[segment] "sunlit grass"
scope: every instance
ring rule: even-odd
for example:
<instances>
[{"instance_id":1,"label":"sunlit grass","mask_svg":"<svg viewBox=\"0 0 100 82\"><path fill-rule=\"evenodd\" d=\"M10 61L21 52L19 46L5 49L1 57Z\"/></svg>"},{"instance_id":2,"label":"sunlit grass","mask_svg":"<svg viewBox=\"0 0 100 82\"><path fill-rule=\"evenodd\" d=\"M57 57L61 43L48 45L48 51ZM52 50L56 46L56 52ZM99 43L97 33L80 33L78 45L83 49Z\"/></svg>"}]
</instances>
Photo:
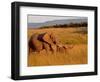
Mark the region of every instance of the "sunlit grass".
<instances>
[{"instance_id":1,"label":"sunlit grass","mask_svg":"<svg viewBox=\"0 0 100 82\"><path fill-rule=\"evenodd\" d=\"M32 34L37 33L52 32L56 35L56 37L60 40L62 44L66 44L73 45L75 46L73 48L68 50L67 53L63 53L51 54L46 54L45 52L38 54L40 53L33 53L35 52L28 54L28 66L40 66L55 65L66 65L71 64L69 65L74 64L84 64L88 63L87 60L87 35L86 33L84 34L80 32L78 33L77 31L81 30L78 28L47 28L45 29L28 29L28 40Z\"/></svg>"}]
</instances>

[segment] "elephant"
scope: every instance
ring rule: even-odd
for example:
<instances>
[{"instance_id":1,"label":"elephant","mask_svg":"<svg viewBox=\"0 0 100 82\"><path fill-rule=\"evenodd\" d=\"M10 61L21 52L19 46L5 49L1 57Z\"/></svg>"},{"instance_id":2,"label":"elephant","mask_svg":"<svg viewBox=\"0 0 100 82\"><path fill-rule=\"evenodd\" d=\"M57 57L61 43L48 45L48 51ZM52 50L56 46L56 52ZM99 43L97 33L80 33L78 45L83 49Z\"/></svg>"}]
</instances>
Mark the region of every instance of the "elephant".
<instances>
[{"instance_id":1,"label":"elephant","mask_svg":"<svg viewBox=\"0 0 100 82\"><path fill-rule=\"evenodd\" d=\"M57 37L54 33L50 33L50 38L52 39L53 43L57 45L61 44L61 43Z\"/></svg>"},{"instance_id":2,"label":"elephant","mask_svg":"<svg viewBox=\"0 0 100 82\"><path fill-rule=\"evenodd\" d=\"M45 49L46 53L49 54L50 54L50 51L52 51L50 45L44 42L43 43L43 49Z\"/></svg>"},{"instance_id":3,"label":"elephant","mask_svg":"<svg viewBox=\"0 0 100 82\"><path fill-rule=\"evenodd\" d=\"M42 36L42 41L43 41L49 44L50 45L54 45L57 44L55 45L59 44L59 41L56 36L52 33L44 33Z\"/></svg>"},{"instance_id":4,"label":"elephant","mask_svg":"<svg viewBox=\"0 0 100 82\"><path fill-rule=\"evenodd\" d=\"M56 38L53 33L47 33L47 32L39 35L38 40L42 41L42 42L44 42L45 45L44 46L47 52L48 50L51 50L54 53L56 54L57 51L57 46L56 45L58 43ZM47 45L49 46L49 48L48 47L45 47ZM49 49L50 48L50 49Z\"/></svg>"},{"instance_id":5,"label":"elephant","mask_svg":"<svg viewBox=\"0 0 100 82\"><path fill-rule=\"evenodd\" d=\"M67 52L75 46L73 45L68 45L58 44L57 47L57 51L63 53L69 53Z\"/></svg>"},{"instance_id":6,"label":"elephant","mask_svg":"<svg viewBox=\"0 0 100 82\"><path fill-rule=\"evenodd\" d=\"M29 44L28 42L29 48L29 52L40 52L44 50L44 52L45 50L48 55L50 51L55 54L58 52L65 53L69 50L67 49L70 49L74 47L72 46L64 45L60 43L60 42L57 38L53 33L49 33L45 32L46 33L37 34L39 33L34 33L29 40Z\"/></svg>"},{"instance_id":7,"label":"elephant","mask_svg":"<svg viewBox=\"0 0 100 82\"><path fill-rule=\"evenodd\" d=\"M50 32L52 33L46 33L42 35L42 41L44 41L44 42L49 44L51 48L51 51L56 54L57 50L57 45L61 44L60 43L60 42L57 38L54 33Z\"/></svg>"},{"instance_id":8,"label":"elephant","mask_svg":"<svg viewBox=\"0 0 100 82\"><path fill-rule=\"evenodd\" d=\"M29 52L35 51L38 52L42 50L43 49L43 45L41 41L38 40L38 35L40 34L33 34L29 40L28 44L29 48Z\"/></svg>"},{"instance_id":9,"label":"elephant","mask_svg":"<svg viewBox=\"0 0 100 82\"><path fill-rule=\"evenodd\" d=\"M53 51L51 52L56 53L57 49L55 44L54 43L52 39L48 33L44 33L40 34L34 33L36 34L33 34L29 40L29 44L28 42L29 48L29 52L34 52L32 51L37 52L39 52L45 49L48 54L50 50L51 51Z\"/></svg>"}]
</instances>

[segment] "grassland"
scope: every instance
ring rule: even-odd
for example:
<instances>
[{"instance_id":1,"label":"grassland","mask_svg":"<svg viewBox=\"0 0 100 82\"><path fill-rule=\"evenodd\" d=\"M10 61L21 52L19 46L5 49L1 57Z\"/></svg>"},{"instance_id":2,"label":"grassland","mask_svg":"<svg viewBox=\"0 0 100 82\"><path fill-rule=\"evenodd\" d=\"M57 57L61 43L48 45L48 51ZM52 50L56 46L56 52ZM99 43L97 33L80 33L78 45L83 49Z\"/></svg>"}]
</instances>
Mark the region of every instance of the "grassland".
<instances>
[{"instance_id":1,"label":"grassland","mask_svg":"<svg viewBox=\"0 0 100 82\"><path fill-rule=\"evenodd\" d=\"M86 64L87 62L87 33L83 33L82 30L83 29L77 28L47 28L43 29L28 29L28 40L33 33L40 33L49 32L53 32L56 36L61 42L63 44L73 45L75 46L71 49L66 52L68 53L62 53L52 54L48 54L44 53L44 52L40 54L36 53L33 52L33 53L28 54L28 66L39 66L54 65L66 65L71 64L69 65L74 64Z\"/></svg>"}]
</instances>

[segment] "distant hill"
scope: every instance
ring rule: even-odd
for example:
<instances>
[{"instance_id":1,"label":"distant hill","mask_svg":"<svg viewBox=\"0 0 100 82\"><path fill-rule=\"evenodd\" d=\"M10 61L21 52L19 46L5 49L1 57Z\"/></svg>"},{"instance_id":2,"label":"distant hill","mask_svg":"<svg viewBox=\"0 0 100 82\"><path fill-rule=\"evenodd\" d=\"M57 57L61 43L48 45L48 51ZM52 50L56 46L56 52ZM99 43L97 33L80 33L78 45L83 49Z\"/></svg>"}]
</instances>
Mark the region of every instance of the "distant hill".
<instances>
[{"instance_id":1,"label":"distant hill","mask_svg":"<svg viewBox=\"0 0 100 82\"><path fill-rule=\"evenodd\" d=\"M28 23L28 28L36 28L44 26L50 26L58 24L59 25L60 24L64 24L77 23L87 22L87 19L85 18L81 18L83 19L68 19L64 20L66 19L62 20L57 20L49 21L42 23Z\"/></svg>"}]
</instances>

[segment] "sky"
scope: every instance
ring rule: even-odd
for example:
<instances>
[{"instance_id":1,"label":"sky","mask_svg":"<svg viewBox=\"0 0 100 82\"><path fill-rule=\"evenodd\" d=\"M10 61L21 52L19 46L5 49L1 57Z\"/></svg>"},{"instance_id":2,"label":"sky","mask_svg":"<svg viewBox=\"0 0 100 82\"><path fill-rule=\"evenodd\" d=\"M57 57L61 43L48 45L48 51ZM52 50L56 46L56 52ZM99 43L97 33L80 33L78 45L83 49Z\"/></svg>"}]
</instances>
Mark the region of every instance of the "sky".
<instances>
[{"instance_id":1,"label":"sky","mask_svg":"<svg viewBox=\"0 0 100 82\"><path fill-rule=\"evenodd\" d=\"M28 15L28 23L43 23L47 21L51 21L56 20L67 19L65 20L70 19L82 19L86 17L74 17L70 16L72 17L66 16L54 16L42 15Z\"/></svg>"}]
</instances>

